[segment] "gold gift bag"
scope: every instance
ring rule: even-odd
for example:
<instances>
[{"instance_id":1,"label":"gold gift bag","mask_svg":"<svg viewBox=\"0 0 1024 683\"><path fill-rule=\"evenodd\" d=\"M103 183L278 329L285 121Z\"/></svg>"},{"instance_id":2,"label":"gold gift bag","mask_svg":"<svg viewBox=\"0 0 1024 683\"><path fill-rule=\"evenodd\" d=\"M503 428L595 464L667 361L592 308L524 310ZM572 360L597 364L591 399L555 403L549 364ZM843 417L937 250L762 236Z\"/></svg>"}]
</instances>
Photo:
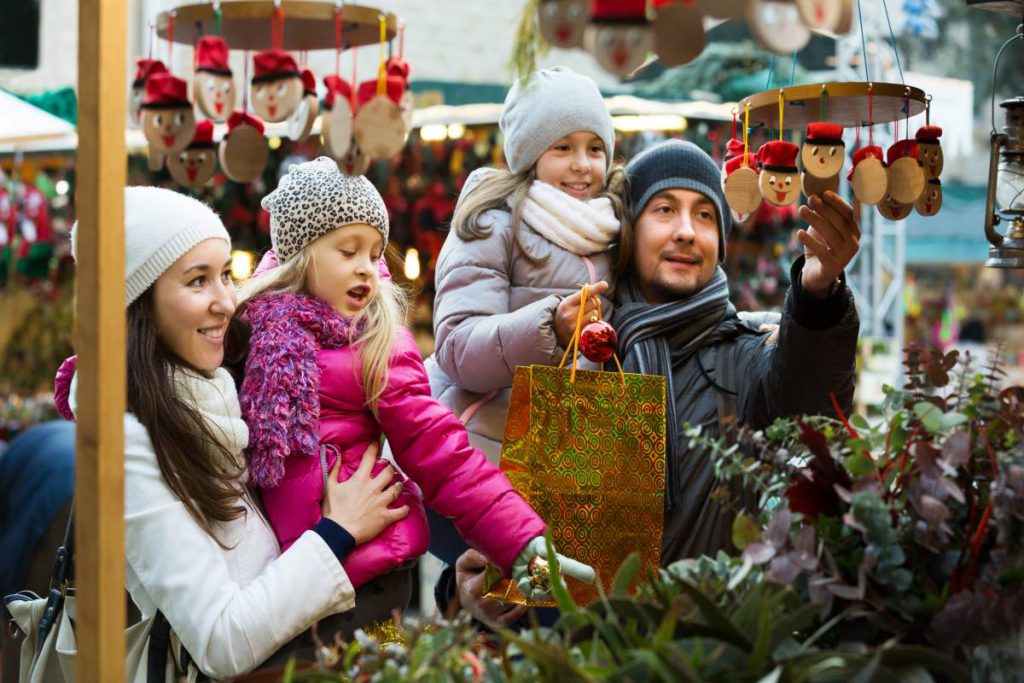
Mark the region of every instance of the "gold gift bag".
<instances>
[{"instance_id":1,"label":"gold gift bag","mask_svg":"<svg viewBox=\"0 0 1024 683\"><path fill-rule=\"evenodd\" d=\"M572 368L565 368L569 348L559 366L517 366L514 377L500 465L512 484L548 524L557 552L592 566L607 593L617 569L632 551L639 553L641 561L640 579L659 567L662 538L666 464L665 377L623 373L616 356L617 373L575 369L582 319L582 305L572 345ZM554 606L554 601L528 601L512 580L502 578L492 566L488 568L486 596L507 602L535 606ZM588 604L598 598L597 587L568 578L566 583L577 604Z\"/></svg>"}]
</instances>

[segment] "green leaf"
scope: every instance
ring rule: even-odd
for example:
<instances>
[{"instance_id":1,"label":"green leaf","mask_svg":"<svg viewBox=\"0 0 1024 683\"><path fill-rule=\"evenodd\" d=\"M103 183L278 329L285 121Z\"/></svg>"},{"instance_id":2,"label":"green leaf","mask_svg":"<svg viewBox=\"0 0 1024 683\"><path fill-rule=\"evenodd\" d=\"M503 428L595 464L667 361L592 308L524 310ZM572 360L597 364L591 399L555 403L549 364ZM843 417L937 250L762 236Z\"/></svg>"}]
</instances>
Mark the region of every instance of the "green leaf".
<instances>
[{"instance_id":1,"label":"green leaf","mask_svg":"<svg viewBox=\"0 0 1024 683\"><path fill-rule=\"evenodd\" d=\"M854 414L849 417L850 424L858 431L870 431L871 428L865 417L859 414Z\"/></svg>"},{"instance_id":2,"label":"green leaf","mask_svg":"<svg viewBox=\"0 0 1024 683\"><path fill-rule=\"evenodd\" d=\"M745 637L719 608L701 592L699 588L687 581L679 581L679 587L688 594L700 611L707 623L722 634L722 639L746 649L750 648L751 644L749 639Z\"/></svg>"},{"instance_id":3,"label":"green leaf","mask_svg":"<svg viewBox=\"0 0 1024 683\"><path fill-rule=\"evenodd\" d=\"M552 593L559 609L562 613L575 611L577 607L562 579L557 557L551 538L551 532L550 529L545 532L545 542L550 571L550 576L552 587Z\"/></svg>"},{"instance_id":4,"label":"green leaf","mask_svg":"<svg viewBox=\"0 0 1024 683\"><path fill-rule=\"evenodd\" d=\"M956 427L968 422L968 417L962 413L954 412L950 412L942 415L940 419L943 431L950 431Z\"/></svg>"},{"instance_id":5,"label":"green leaf","mask_svg":"<svg viewBox=\"0 0 1024 683\"><path fill-rule=\"evenodd\" d=\"M615 575L612 586L612 595L618 596L625 595L633 582L640 568L640 558L638 552L631 552L620 566Z\"/></svg>"},{"instance_id":6,"label":"green leaf","mask_svg":"<svg viewBox=\"0 0 1024 683\"><path fill-rule=\"evenodd\" d=\"M757 683L778 683L780 680L783 672L783 668L780 664L768 674L758 679Z\"/></svg>"},{"instance_id":7,"label":"green leaf","mask_svg":"<svg viewBox=\"0 0 1024 683\"><path fill-rule=\"evenodd\" d=\"M738 550L742 550L760 538L760 529L755 520L743 513L738 513L735 518L732 527L732 541Z\"/></svg>"},{"instance_id":8,"label":"green leaf","mask_svg":"<svg viewBox=\"0 0 1024 683\"><path fill-rule=\"evenodd\" d=\"M876 466L873 460L862 453L856 453L845 459L845 467L854 478L861 478L869 475L876 470Z\"/></svg>"}]
</instances>

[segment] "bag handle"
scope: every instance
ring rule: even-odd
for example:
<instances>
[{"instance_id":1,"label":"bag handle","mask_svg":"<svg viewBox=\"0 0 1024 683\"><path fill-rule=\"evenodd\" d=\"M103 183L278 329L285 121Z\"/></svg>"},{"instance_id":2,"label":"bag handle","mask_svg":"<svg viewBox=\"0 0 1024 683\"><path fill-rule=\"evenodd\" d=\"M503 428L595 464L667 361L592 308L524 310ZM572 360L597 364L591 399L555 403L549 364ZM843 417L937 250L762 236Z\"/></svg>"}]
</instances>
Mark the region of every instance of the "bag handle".
<instances>
[{"instance_id":1,"label":"bag handle","mask_svg":"<svg viewBox=\"0 0 1024 683\"><path fill-rule=\"evenodd\" d=\"M558 368L564 368L570 352L572 350L572 360L570 380L571 384L575 384L580 337L584 326L584 319L585 303L590 299L591 285L587 284L581 284L581 300L575 328L571 341L564 353ZM600 296L595 296L596 302L596 312L589 322L595 322L602 319ZM616 353L612 353L615 361L623 388L625 388L625 379L623 370ZM604 363L601 363L601 370L604 371Z\"/></svg>"},{"instance_id":2,"label":"bag handle","mask_svg":"<svg viewBox=\"0 0 1024 683\"><path fill-rule=\"evenodd\" d=\"M74 500L73 498L68 518L63 543L56 551L52 570L50 584L45 607L37 625L37 633L36 656L41 653L47 637L59 618L63 608L67 592L73 574Z\"/></svg>"}]
</instances>

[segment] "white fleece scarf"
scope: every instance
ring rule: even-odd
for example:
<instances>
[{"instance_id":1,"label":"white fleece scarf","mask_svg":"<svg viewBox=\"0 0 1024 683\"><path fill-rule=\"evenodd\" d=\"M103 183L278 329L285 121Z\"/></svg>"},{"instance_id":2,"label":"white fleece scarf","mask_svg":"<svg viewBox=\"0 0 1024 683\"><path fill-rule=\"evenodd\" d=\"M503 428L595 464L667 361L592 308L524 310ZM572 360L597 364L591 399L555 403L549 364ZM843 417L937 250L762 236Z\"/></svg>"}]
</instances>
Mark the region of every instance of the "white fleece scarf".
<instances>
[{"instance_id":1,"label":"white fleece scarf","mask_svg":"<svg viewBox=\"0 0 1024 683\"><path fill-rule=\"evenodd\" d=\"M236 458L236 463L226 463L233 468L244 464L243 452L249 442L249 431L241 416L241 412L235 384L229 373L223 368L219 368L209 378L181 368L172 374L172 380L177 396L190 405L199 413L212 433L221 445Z\"/></svg>"},{"instance_id":2,"label":"white fleece scarf","mask_svg":"<svg viewBox=\"0 0 1024 683\"><path fill-rule=\"evenodd\" d=\"M551 242L575 255L584 256L604 251L618 236L620 224L614 213L610 199L603 197L581 201L550 185L540 181L533 181L523 207L523 218L530 227Z\"/></svg>"}]
</instances>

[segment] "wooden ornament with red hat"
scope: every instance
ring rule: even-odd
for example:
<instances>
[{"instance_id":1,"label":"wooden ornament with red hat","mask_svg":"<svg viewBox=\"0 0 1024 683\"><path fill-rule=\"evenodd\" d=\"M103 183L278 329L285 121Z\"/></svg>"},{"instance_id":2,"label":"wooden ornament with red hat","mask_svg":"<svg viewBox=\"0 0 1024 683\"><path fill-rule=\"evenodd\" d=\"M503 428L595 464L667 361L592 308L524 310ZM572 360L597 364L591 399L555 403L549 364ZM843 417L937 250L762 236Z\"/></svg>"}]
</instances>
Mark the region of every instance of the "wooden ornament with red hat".
<instances>
[{"instance_id":1,"label":"wooden ornament with red hat","mask_svg":"<svg viewBox=\"0 0 1024 683\"><path fill-rule=\"evenodd\" d=\"M890 221L897 221L905 219L911 212L915 205L902 203L894 199L891 194L886 193L883 199L877 203L876 207L880 215Z\"/></svg>"},{"instance_id":2,"label":"wooden ornament with red hat","mask_svg":"<svg viewBox=\"0 0 1024 683\"><path fill-rule=\"evenodd\" d=\"M592 0L590 22L585 29L583 39L585 48L605 70L620 76L626 76L643 64L647 54L655 49L654 34L646 18L646 0Z\"/></svg>"},{"instance_id":3,"label":"wooden ornament with red hat","mask_svg":"<svg viewBox=\"0 0 1024 683\"><path fill-rule=\"evenodd\" d=\"M264 135L264 124L260 119L244 111L240 110L234 112L228 120L228 132L219 144L218 155L220 166L229 179L239 183L250 183L262 175L269 156L269 151Z\"/></svg>"},{"instance_id":4,"label":"wooden ornament with red hat","mask_svg":"<svg viewBox=\"0 0 1024 683\"><path fill-rule=\"evenodd\" d=\"M399 75L388 74L385 51L386 29L385 21L382 14L380 22L381 42L381 55L377 78L360 84L357 97L358 108L353 124L353 138L363 153L371 158L387 158L399 152L405 144L407 133L404 120L399 105L405 90L405 79Z\"/></svg>"},{"instance_id":5,"label":"wooden ornament with red hat","mask_svg":"<svg viewBox=\"0 0 1024 683\"><path fill-rule=\"evenodd\" d=\"M162 61L146 57L136 59L136 71L131 88L130 101L130 118L133 123L139 124L141 108L145 95L145 85L149 77L158 73L167 73L166 67Z\"/></svg>"},{"instance_id":6,"label":"wooden ornament with red hat","mask_svg":"<svg viewBox=\"0 0 1024 683\"><path fill-rule=\"evenodd\" d=\"M871 205L876 205L885 198L888 190L888 176L883 160L883 149L879 146L871 144L855 150L852 159L852 166L847 175L853 194L862 204Z\"/></svg>"},{"instance_id":7,"label":"wooden ornament with red hat","mask_svg":"<svg viewBox=\"0 0 1024 683\"><path fill-rule=\"evenodd\" d=\"M742 141L736 137L736 119L734 111L734 125L733 136L727 144L727 157L723 169L722 185L727 204L737 219L741 221L760 206L763 199L759 186L756 155L749 151L749 105L745 114Z\"/></svg>"},{"instance_id":8,"label":"wooden ornament with red hat","mask_svg":"<svg viewBox=\"0 0 1024 683\"><path fill-rule=\"evenodd\" d=\"M287 120L287 136L292 140L299 142L304 141L308 138L319 111L319 102L316 92L316 78L309 66L301 68L301 76L303 84L303 97Z\"/></svg>"},{"instance_id":9,"label":"wooden ornament with red hat","mask_svg":"<svg viewBox=\"0 0 1024 683\"><path fill-rule=\"evenodd\" d=\"M794 0L802 22L811 30L822 30L835 32L843 18L844 9L842 0Z\"/></svg>"},{"instance_id":10,"label":"wooden ornament with red hat","mask_svg":"<svg viewBox=\"0 0 1024 683\"><path fill-rule=\"evenodd\" d=\"M141 106L140 123L145 137L151 149L166 154L176 152L186 147L191 141L195 132L195 118L192 104L187 95L187 83L165 72L151 75L146 82L146 92Z\"/></svg>"},{"instance_id":11,"label":"wooden ornament with red hat","mask_svg":"<svg viewBox=\"0 0 1024 683\"><path fill-rule=\"evenodd\" d=\"M216 167L216 145L213 140L214 125L211 120L201 120L196 125L196 131L192 141L186 148L176 153L169 154L167 158L167 168L173 180L180 185L188 187L201 187L207 184L214 174Z\"/></svg>"},{"instance_id":12,"label":"wooden ornament with red hat","mask_svg":"<svg viewBox=\"0 0 1024 683\"><path fill-rule=\"evenodd\" d=\"M584 31L589 21L589 0L541 0L538 7L538 29L541 35L550 45L564 49L582 47Z\"/></svg>"},{"instance_id":13,"label":"wooden ornament with red hat","mask_svg":"<svg viewBox=\"0 0 1024 683\"><path fill-rule=\"evenodd\" d=\"M827 191L838 192L839 184L839 177L845 158L845 145L842 138L843 127L834 123L819 121L808 123L804 141L801 148L801 162L803 169L801 176L801 187L805 196L823 196Z\"/></svg>"},{"instance_id":14,"label":"wooden ornament with red hat","mask_svg":"<svg viewBox=\"0 0 1024 683\"><path fill-rule=\"evenodd\" d=\"M236 92L228 59L229 50L228 45L223 37L216 35L209 35L201 37L195 48L195 69L194 96L200 111L212 121L224 122L235 107Z\"/></svg>"},{"instance_id":15,"label":"wooden ornament with red hat","mask_svg":"<svg viewBox=\"0 0 1024 683\"><path fill-rule=\"evenodd\" d=\"M942 204L942 188L940 178L932 178L927 181L923 192L914 205L915 210L922 216L929 217L936 215L940 211Z\"/></svg>"},{"instance_id":16,"label":"wooden ornament with red hat","mask_svg":"<svg viewBox=\"0 0 1024 683\"><path fill-rule=\"evenodd\" d=\"M922 194L926 181L924 169L918 159L918 150L916 141L906 139L895 142L887 151L888 173L888 192L896 200L905 204L914 204Z\"/></svg>"},{"instance_id":17,"label":"wooden ornament with red hat","mask_svg":"<svg viewBox=\"0 0 1024 683\"><path fill-rule=\"evenodd\" d=\"M799 182L799 170L796 163L800 150L796 144L782 140L773 140L763 144L756 155L761 168L759 179L759 186L762 197L775 206L787 206L797 201L801 188Z\"/></svg>"},{"instance_id":18,"label":"wooden ornament with red hat","mask_svg":"<svg viewBox=\"0 0 1024 683\"><path fill-rule=\"evenodd\" d=\"M411 67L407 61L402 58L402 48L400 47L399 56L392 57L387 60L386 67L389 78L401 78L403 85L402 94L399 101L399 108L406 131L406 135L412 131L415 107L413 94L409 85ZM399 29L400 33L400 46L403 42L404 27Z\"/></svg>"},{"instance_id":19,"label":"wooden ornament with red hat","mask_svg":"<svg viewBox=\"0 0 1024 683\"><path fill-rule=\"evenodd\" d=\"M805 46L810 40L811 32L801 19L799 12L793 2L776 0L749 0L746 17L748 28L757 41L767 49L780 55L791 55Z\"/></svg>"},{"instance_id":20,"label":"wooden ornament with red hat","mask_svg":"<svg viewBox=\"0 0 1024 683\"><path fill-rule=\"evenodd\" d=\"M943 169L944 159L939 139L942 134L942 127L927 124L916 131L915 138L918 146L919 160L923 166L927 180L938 179Z\"/></svg>"},{"instance_id":21,"label":"wooden ornament with red hat","mask_svg":"<svg viewBox=\"0 0 1024 683\"><path fill-rule=\"evenodd\" d=\"M352 86L337 74L324 77L324 83L327 91L324 101L324 110L321 122L322 143L329 156L339 161L347 154L352 144L352 129L354 104Z\"/></svg>"},{"instance_id":22,"label":"wooden ornament with red hat","mask_svg":"<svg viewBox=\"0 0 1024 683\"><path fill-rule=\"evenodd\" d=\"M654 0L655 14L651 24L654 40L654 47L660 62L666 66L679 66L690 62L700 55L707 43L707 39L703 23L703 11L694 0Z\"/></svg>"},{"instance_id":23,"label":"wooden ornament with red hat","mask_svg":"<svg viewBox=\"0 0 1024 683\"><path fill-rule=\"evenodd\" d=\"M256 52L253 61L254 73L251 83L252 110L262 119L269 122L285 121L291 114L302 99L304 94L303 82L295 60L287 51L276 48Z\"/></svg>"}]
</instances>

